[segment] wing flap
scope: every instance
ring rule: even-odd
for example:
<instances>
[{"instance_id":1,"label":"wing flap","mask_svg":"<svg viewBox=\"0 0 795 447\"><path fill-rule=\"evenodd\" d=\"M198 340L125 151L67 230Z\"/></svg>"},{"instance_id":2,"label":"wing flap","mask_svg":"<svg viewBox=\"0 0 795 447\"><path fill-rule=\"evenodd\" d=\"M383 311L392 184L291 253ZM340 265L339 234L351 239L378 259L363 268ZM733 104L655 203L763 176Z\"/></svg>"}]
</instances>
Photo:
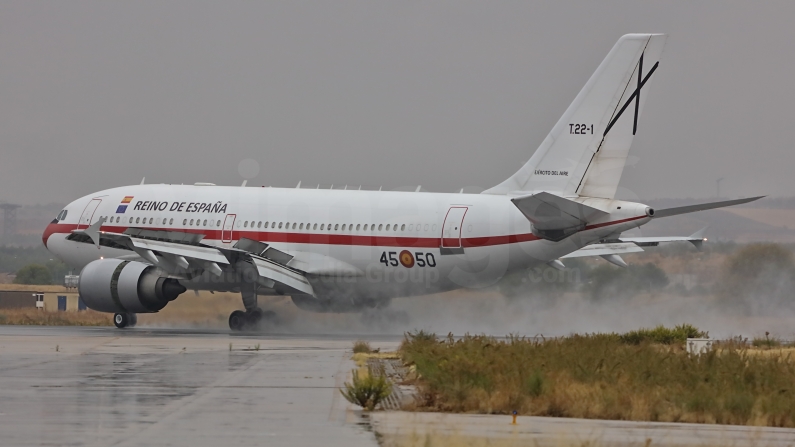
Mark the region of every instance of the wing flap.
<instances>
[{"instance_id":1,"label":"wing flap","mask_svg":"<svg viewBox=\"0 0 795 447\"><path fill-rule=\"evenodd\" d=\"M281 290L285 293L289 293L294 291L303 294L315 296L312 286L306 278L300 273L290 268L265 258L251 257L258 272L261 277L269 279L286 287L289 290Z\"/></svg>"},{"instance_id":2,"label":"wing flap","mask_svg":"<svg viewBox=\"0 0 795 447\"><path fill-rule=\"evenodd\" d=\"M617 243L606 243L589 245L561 257L562 258L571 258L597 256L619 255L624 254L644 251L642 248L631 242L621 242Z\"/></svg>"}]
</instances>

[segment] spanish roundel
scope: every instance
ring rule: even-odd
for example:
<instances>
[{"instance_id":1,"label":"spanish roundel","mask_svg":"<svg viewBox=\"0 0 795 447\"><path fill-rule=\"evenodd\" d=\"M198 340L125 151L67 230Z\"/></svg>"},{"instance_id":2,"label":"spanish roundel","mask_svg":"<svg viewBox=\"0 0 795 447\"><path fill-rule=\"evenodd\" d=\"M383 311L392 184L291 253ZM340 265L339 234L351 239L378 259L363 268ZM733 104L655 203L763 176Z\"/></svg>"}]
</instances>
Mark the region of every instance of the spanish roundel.
<instances>
[{"instance_id":1,"label":"spanish roundel","mask_svg":"<svg viewBox=\"0 0 795 447\"><path fill-rule=\"evenodd\" d=\"M405 250L404 250L400 252L399 257L400 262L404 267L409 268L413 267L415 263L415 261L412 255L409 251Z\"/></svg>"}]
</instances>

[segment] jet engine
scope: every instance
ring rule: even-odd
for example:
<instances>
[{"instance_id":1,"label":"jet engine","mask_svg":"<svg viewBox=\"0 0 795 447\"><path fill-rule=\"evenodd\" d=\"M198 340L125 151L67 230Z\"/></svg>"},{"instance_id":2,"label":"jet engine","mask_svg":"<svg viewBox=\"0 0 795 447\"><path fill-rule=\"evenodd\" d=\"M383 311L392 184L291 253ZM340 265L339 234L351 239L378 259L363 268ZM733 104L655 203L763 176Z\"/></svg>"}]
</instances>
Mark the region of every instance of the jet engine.
<instances>
[{"instance_id":1,"label":"jet engine","mask_svg":"<svg viewBox=\"0 0 795 447\"><path fill-rule=\"evenodd\" d=\"M86 306L97 311L108 312L133 313L149 313L158 312L187 289L175 279L167 278L161 270L154 266L139 262L116 259L101 259L93 261L84 267L79 278L79 293Z\"/></svg>"}]
</instances>

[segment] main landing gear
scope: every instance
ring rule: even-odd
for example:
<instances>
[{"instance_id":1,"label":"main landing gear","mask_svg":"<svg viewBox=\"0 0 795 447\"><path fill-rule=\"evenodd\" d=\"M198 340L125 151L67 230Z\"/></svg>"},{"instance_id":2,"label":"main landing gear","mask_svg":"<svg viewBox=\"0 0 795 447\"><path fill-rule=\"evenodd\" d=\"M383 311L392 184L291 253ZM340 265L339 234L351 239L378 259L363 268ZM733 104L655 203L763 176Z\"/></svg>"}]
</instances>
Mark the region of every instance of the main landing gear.
<instances>
[{"instance_id":1,"label":"main landing gear","mask_svg":"<svg viewBox=\"0 0 795 447\"><path fill-rule=\"evenodd\" d=\"M261 308L257 307L245 312L240 310L233 311L229 318L229 326L231 330L235 331L252 330L256 329L263 320L268 321L268 320L272 321L277 315L271 311L263 311Z\"/></svg>"},{"instance_id":2,"label":"main landing gear","mask_svg":"<svg viewBox=\"0 0 795 447\"><path fill-rule=\"evenodd\" d=\"M114 323L117 328L134 327L137 323L137 315L130 313L115 313L113 319Z\"/></svg>"}]
</instances>

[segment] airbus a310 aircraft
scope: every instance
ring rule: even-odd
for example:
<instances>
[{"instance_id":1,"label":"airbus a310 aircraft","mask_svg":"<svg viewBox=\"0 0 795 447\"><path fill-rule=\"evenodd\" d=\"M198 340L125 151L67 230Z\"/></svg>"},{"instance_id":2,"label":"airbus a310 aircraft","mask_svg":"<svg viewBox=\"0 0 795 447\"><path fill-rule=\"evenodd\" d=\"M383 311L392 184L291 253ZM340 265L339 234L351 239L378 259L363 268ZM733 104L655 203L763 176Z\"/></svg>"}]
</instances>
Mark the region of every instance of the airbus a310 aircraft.
<instances>
[{"instance_id":1,"label":"airbus a310 aircraft","mask_svg":"<svg viewBox=\"0 0 795 447\"><path fill-rule=\"evenodd\" d=\"M245 310L231 313L228 324L234 331L256 326L265 314L257 305L257 295L289 295L299 308L323 312L354 312L387 305L391 299L492 284L509 272L544 264L561 268L566 257L600 256L613 263L626 266L619 255L663 242L687 240L700 245L702 237L622 238L622 233L659 218L749 202L759 197L656 210L644 204L613 199L651 83L657 71L666 36L659 34L631 34L621 37L531 158L512 177L480 194L233 187L199 183L192 185L142 184L108 189L74 200L49 224L43 236L44 245L57 257L80 270L79 293L89 308L112 313L117 327L134 326L137 313L157 312L188 289L240 292Z\"/></svg>"}]
</instances>

